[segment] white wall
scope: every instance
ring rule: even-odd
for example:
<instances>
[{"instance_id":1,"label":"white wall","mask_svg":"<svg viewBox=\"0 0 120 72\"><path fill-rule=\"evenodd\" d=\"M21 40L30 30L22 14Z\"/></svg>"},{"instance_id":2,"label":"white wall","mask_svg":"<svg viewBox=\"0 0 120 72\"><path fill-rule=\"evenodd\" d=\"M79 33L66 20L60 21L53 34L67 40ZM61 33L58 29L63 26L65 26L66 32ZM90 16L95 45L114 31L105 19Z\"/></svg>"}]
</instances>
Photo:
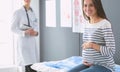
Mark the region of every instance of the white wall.
<instances>
[{"instance_id":1,"label":"white wall","mask_svg":"<svg viewBox=\"0 0 120 72\"><path fill-rule=\"evenodd\" d=\"M19 72L19 70L17 66L6 66L8 67L4 66L6 67L0 67L0 72Z\"/></svg>"}]
</instances>

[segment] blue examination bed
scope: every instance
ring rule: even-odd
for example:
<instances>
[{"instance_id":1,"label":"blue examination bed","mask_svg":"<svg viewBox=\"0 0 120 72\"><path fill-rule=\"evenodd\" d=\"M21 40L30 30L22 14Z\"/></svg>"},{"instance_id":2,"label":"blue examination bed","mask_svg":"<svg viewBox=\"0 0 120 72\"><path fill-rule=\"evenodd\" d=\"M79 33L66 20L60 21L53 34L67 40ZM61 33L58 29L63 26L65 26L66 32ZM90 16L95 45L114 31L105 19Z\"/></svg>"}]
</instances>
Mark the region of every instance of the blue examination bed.
<instances>
[{"instance_id":1,"label":"blue examination bed","mask_svg":"<svg viewBox=\"0 0 120 72\"><path fill-rule=\"evenodd\" d=\"M67 58L63 60L55 61L44 62L33 64L32 68L35 70L42 72L49 70L47 71L52 72L54 71L55 72L54 70L56 70L56 72L66 72L70 69L80 64L81 64L82 60L83 59L79 56L73 56L68 58ZM120 65L117 65L116 63L115 68L115 72L120 72ZM43 68L44 70L42 70ZM43 65L44 65L44 66L43 67ZM44 69L44 67L45 67L45 68ZM41 69L40 70L40 68L41 68ZM47 70L45 70L45 69L46 69Z\"/></svg>"}]
</instances>

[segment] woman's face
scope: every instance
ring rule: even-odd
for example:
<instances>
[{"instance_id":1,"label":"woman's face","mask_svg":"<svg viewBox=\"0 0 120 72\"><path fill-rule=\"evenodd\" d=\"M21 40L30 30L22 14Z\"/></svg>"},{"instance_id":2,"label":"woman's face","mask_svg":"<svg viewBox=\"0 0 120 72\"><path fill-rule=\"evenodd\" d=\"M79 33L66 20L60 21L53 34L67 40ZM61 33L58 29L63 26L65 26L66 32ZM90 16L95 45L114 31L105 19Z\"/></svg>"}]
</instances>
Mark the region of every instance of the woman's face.
<instances>
[{"instance_id":1,"label":"woman's face","mask_svg":"<svg viewBox=\"0 0 120 72\"><path fill-rule=\"evenodd\" d=\"M97 15L97 13L94 5L92 1L93 0L84 0L84 4L83 9L84 13L89 17L93 17L93 16Z\"/></svg>"}]
</instances>

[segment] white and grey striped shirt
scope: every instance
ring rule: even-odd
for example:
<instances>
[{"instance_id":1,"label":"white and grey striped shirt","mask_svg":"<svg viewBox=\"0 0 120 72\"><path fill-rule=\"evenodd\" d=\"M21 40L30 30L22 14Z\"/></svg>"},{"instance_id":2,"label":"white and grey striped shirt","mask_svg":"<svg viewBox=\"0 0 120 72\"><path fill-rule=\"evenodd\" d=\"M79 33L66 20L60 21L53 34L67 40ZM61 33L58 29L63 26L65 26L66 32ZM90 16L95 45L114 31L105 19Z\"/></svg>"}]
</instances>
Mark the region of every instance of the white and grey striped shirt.
<instances>
[{"instance_id":1,"label":"white and grey striped shirt","mask_svg":"<svg viewBox=\"0 0 120 72\"><path fill-rule=\"evenodd\" d=\"M92 48L88 48L84 50L83 50L82 54L83 60L84 60L90 63L101 65L111 70L113 71L111 72L114 72L114 61L113 56L115 52L115 43L114 36L112 31L111 24L108 20L105 19L97 23L93 24L87 23L87 26L86 24L84 29L83 36L83 42L89 42L87 41L95 43L100 45L100 51L96 51L96 50Z\"/></svg>"}]
</instances>

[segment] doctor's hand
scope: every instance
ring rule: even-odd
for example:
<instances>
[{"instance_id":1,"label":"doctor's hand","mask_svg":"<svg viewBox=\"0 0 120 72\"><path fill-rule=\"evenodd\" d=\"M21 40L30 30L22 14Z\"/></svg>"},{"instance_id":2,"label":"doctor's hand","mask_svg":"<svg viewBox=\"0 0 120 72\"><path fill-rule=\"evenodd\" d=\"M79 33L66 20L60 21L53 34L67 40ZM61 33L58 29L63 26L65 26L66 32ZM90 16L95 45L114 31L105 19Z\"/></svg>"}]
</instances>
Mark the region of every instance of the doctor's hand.
<instances>
[{"instance_id":1,"label":"doctor's hand","mask_svg":"<svg viewBox=\"0 0 120 72\"><path fill-rule=\"evenodd\" d=\"M30 36L37 36L38 34L38 32L33 30L30 32Z\"/></svg>"},{"instance_id":2,"label":"doctor's hand","mask_svg":"<svg viewBox=\"0 0 120 72\"><path fill-rule=\"evenodd\" d=\"M100 51L100 45L97 44L92 42L86 42L82 44L82 47L84 50L88 48L92 48L96 50L96 51Z\"/></svg>"},{"instance_id":3,"label":"doctor's hand","mask_svg":"<svg viewBox=\"0 0 120 72\"><path fill-rule=\"evenodd\" d=\"M37 36L38 34L39 33L35 31L31 28L25 31L26 36L27 35L32 36Z\"/></svg>"}]
</instances>

